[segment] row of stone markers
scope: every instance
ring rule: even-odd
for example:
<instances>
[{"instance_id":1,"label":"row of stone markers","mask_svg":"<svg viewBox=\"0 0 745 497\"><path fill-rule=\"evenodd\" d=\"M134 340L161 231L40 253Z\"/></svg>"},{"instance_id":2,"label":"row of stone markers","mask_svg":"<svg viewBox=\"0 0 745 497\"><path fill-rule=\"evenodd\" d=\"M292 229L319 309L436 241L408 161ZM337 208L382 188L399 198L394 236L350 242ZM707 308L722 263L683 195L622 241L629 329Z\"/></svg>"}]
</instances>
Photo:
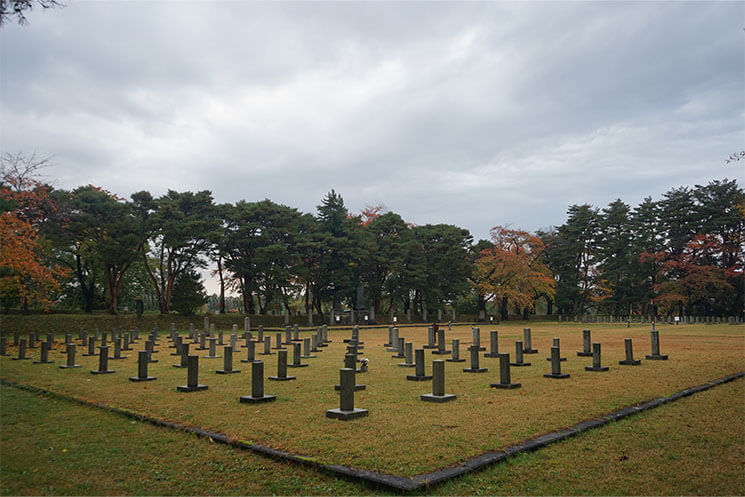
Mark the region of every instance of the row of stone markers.
<instances>
[{"instance_id":1,"label":"row of stone markers","mask_svg":"<svg viewBox=\"0 0 745 497\"><path fill-rule=\"evenodd\" d=\"M670 316L664 315L655 317L650 315L617 316L609 315L591 315L585 314L581 317L577 316L566 316L558 315L558 322L581 322L585 323L589 322L594 323L652 323L657 322L666 324L742 324L745 320L742 316L693 316L689 315L679 316Z\"/></svg>"},{"instance_id":2,"label":"row of stone markers","mask_svg":"<svg viewBox=\"0 0 745 497\"><path fill-rule=\"evenodd\" d=\"M199 356L189 354L189 343L185 343L172 324L169 340L174 344L169 347L177 349L172 355L181 357L180 363L173 366L187 368L187 384L176 388L179 392L189 392L206 390L207 386L198 383L198 370ZM88 337L86 332L82 331L80 338L83 345L87 345L89 353L82 355L99 357L99 367L91 374L112 374L116 371L109 369L109 359L126 359L120 353L121 336L116 336L115 357L109 357L109 348L107 344L107 334L103 332L101 345L96 348L95 344L99 334L97 329L95 336ZM241 402L266 402L275 398L263 394L263 363L254 358L256 342L252 340L250 331L244 331L247 358L241 361L252 363L252 395L241 398ZM301 356L296 327L293 340L288 333L288 341L293 344L294 352L293 363L289 367L299 367L308 366L300 361L303 357L312 358L311 350L317 352L319 347L324 347L329 343L327 326L323 326L310 338L301 339L306 351ZM152 381L157 378L148 375L148 364L158 362L153 356L158 339L156 327L145 344L145 349L138 353L138 376L128 378L133 382ZM216 343L218 338L214 336L214 325L209 327L205 320L205 327L209 330L198 337L193 331L193 326L190 326L190 335L195 344L202 344L197 349L207 349L205 343L206 335L210 335L209 355L205 358L220 358L216 353ZM234 332L231 336L231 345L224 345L224 369L215 371L218 374L238 373L241 371L233 368L233 352L237 339ZM67 361L60 369L80 368L75 362L76 352L76 345L68 332L65 339ZM278 374L269 378L282 381L295 379L286 375L287 361L287 350L281 350L278 355ZM48 340L42 343L41 359L36 364L49 364L55 362L48 359L48 351L53 349L53 334L49 334ZM18 343L18 356L14 360L31 359L26 356L27 342L25 338L19 338L13 343ZM125 350L131 350L129 344L137 342L137 330L132 337L125 335ZM2 336L0 340L0 355L7 356L6 337ZM30 335L29 342L34 343L37 337ZM250 326L247 320L246 329ZM263 332L260 326L259 335ZM235 324L232 331L236 331Z\"/></svg>"},{"instance_id":3,"label":"row of stone markers","mask_svg":"<svg viewBox=\"0 0 745 497\"><path fill-rule=\"evenodd\" d=\"M444 343L444 330L437 330L437 341L440 345L435 345L433 326L428 329L428 344L415 351L415 360L412 364L412 354L413 344L398 336L398 329L392 326L389 330L389 342L383 345L389 346L396 342L396 347L387 350L397 352L394 358L404 357L406 362L397 364L403 367L415 367L415 374L405 376L408 381L427 381L439 374L445 375L438 370L445 365L443 361L433 361L433 376L425 374L425 348L437 348L436 352L443 353ZM490 386L497 388L518 388L520 384L511 382L510 366L520 367L531 366L524 359L524 354L536 354L539 350L532 348L531 328L524 328L524 340L515 342L515 361L510 363L510 355L498 351L498 331L490 332L490 352L483 356L500 359L500 381ZM592 366L585 367L586 371L602 372L610 369L601 365L601 343L592 343L592 350L590 350L591 339L589 330L583 330L583 351L577 352L577 356L593 356ZM567 361L567 357L561 357L559 338L555 337L552 344L550 357L545 359L551 362L551 372L543 375L548 378L559 379L570 378L569 374L561 372L561 362ZM462 369L465 373L485 373L489 369L480 367L479 352L485 350L480 344L480 329L472 327L473 341L470 347L471 367ZM651 353L645 357L650 360L667 360L667 356L659 353L659 331L652 329L651 334ZM444 377L436 379L436 385L433 389L433 393L423 400L435 400L442 402L456 397L444 394ZM640 365L641 361L633 359L632 338L624 339L626 359L618 362L621 365ZM448 361L462 361L458 357L459 339L452 339L454 357ZM438 372L434 371L435 363L437 363Z\"/></svg>"}]
</instances>

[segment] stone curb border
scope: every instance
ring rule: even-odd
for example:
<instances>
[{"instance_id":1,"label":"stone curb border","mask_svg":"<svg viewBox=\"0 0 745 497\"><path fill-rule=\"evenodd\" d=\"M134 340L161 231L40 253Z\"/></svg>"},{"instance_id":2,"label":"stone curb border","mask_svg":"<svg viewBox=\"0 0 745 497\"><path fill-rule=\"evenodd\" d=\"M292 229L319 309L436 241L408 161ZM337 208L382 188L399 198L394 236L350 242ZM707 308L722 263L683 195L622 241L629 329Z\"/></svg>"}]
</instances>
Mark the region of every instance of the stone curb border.
<instances>
[{"instance_id":1,"label":"stone curb border","mask_svg":"<svg viewBox=\"0 0 745 497\"><path fill-rule=\"evenodd\" d=\"M1 384L24 390L47 395L119 414L126 417L177 430L186 432L234 447L255 452L272 458L289 461L311 467L336 476L359 480L403 492L409 492L438 484L461 475L475 471L518 454L533 451L580 434L585 431L603 426L640 412L651 409L741 378L745 376L745 371L741 371L697 386L681 390L667 397L661 397L631 406L625 407L594 419L587 420L565 429L545 434L508 447L502 450L489 452L473 457L449 467L417 475L411 478L339 465L329 465L314 461L309 457L293 454L258 444L253 444L243 441L229 439L226 435L180 424L161 420L131 411L85 400L0 378Z\"/></svg>"}]
</instances>

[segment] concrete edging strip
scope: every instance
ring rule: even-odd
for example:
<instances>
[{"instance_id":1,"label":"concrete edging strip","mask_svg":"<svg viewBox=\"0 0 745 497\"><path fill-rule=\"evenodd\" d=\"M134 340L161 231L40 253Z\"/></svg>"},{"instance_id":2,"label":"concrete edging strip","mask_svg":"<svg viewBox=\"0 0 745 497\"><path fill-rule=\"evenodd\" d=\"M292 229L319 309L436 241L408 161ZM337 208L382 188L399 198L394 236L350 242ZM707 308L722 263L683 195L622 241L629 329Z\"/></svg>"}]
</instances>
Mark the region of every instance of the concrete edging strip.
<instances>
[{"instance_id":1,"label":"concrete edging strip","mask_svg":"<svg viewBox=\"0 0 745 497\"><path fill-rule=\"evenodd\" d=\"M186 432L234 447L255 452L262 455L308 466L337 476L359 480L399 491L408 492L428 486L432 486L501 461L517 454L533 451L593 429L630 416L744 377L745 370L676 392L669 396L658 398L631 406L625 407L593 419L583 421L571 427L541 435L507 447L501 450L484 453L448 467L410 477L405 477L368 470L351 468L347 466L325 464L314 461L309 457L289 453L259 444L253 444L238 440L232 440L223 434L157 419L152 417L124 409L88 401L62 394L0 378L0 383L16 388L43 394L108 411L155 425Z\"/></svg>"}]
</instances>

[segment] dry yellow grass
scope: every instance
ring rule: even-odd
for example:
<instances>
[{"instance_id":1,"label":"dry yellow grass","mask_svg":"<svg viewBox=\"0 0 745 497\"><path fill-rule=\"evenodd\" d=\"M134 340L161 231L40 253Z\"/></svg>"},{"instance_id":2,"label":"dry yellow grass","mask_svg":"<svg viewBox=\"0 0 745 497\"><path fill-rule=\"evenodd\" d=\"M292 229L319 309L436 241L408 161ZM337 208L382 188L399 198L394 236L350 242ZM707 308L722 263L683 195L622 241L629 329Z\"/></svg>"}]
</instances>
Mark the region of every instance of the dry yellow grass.
<instances>
[{"instance_id":1,"label":"dry yellow grass","mask_svg":"<svg viewBox=\"0 0 745 497\"><path fill-rule=\"evenodd\" d=\"M461 372L468 363L446 363L446 392L458 394L458 400L438 406L418 400L421 393L431 392L431 382L409 382L404 377L413 370L396 366L402 361L383 349L387 330L361 330L365 356L370 359L370 371L357 377L368 389L356 394L356 406L369 409L371 416L346 423L325 418L325 410L338 407L338 394L333 389L343 364L344 346L342 339L351 336L349 331L330 331L331 344L315 359L303 360L312 366L287 371L298 379L290 382L265 381L265 393L278 396L276 403L257 405L239 404L238 396L250 394L250 366L237 361L245 355L245 348L236 354L234 367L242 369L240 375L216 375L214 371L223 367L222 359L200 359L200 383L209 385L208 391L186 394L176 392L176 386L185 383L186 371L170 366L178 361L160 344L159 363L150 365L150 374L159 378L156 382L130 383L127 377L136 375L136 351L130 352L127 360L109 362L117 374L97 376L88 372L97 368L97 358L78 357L82 369L59 370L65 358L57 351L52 354L54 365L37 365L4 357L0 363L2 378L157 417L224 433L235 439L256 442L313 458L324 463L341 464L408 476L434 469L623 407L745 369L745 326L712 325L659 326L662 353L670 355L669 361L646 361L643 356L649 352L649 326L563 323L531 323L533 343L540 353L526 356L532 367L512 369L513 381L522 382L521 390L496 390L488 386L498 378L498 359L481 358L482 366L490 369L485 375ZM611 369L604 373L585 372L592 359L575 356L582 346L582 327L591 328L593 340L603 344L603 364ZM482 327L482 344L488 348L488 333L492 328L500 331L500 350L514 354L514 341L522 338L523 322ZM553 336L561 337L562 355L569 358L561 368L572 375L569 380L553 380L542 377L551 369L546 359ZM624 358L623 338L633 338L635 357L643 360L641 367L618 366L618 361ZM453 327L446 339L461 338L461 356L466 358L471 338L471 327ZM426 344L426 327L401 328L401 335L418 346ZM276 356L264 356L266 377L276 373ZM426 352L427 371L431 371L432 353Z\"/></svg>"}]
</instances>

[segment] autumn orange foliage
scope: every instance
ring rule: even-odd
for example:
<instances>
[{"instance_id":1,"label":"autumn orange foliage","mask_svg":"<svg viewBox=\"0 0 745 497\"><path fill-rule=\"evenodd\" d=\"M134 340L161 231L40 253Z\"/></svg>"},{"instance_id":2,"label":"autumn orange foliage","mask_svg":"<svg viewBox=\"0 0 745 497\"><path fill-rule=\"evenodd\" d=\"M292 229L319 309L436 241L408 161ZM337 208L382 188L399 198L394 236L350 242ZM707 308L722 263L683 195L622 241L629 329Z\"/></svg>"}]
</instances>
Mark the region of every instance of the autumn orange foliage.
<instances>
[{"instance_id":1,"label":"autumn orange foliage","mask_svg":"<svg viewBox=\"0 0 745 497\"><path fill-rule=\"evenodd\" d=\"M493 246L482 251L481 255L476 262L476 274L474 280L487 301L493 299L498 302L506 300L520 309L533 306L536 298L544 294L553 299L556 284L551 272L543 261L542 256L546 246L541 239L525 231L508 229L497 225L491 231Z\"/></svg>"},{"instance_id":2,"label":"autumn orange foliage","mask_svg":"<svg viewBox=\"0 0 745 497\"><path fill-rule=\"evenodd\" d=\"M704 234L695 237L678 256L672 256L665 252L651 254L646 252L641 255L641 261L655 261L659 268L658 282L653 288L657 294L654 302L664 310L684 309L704 299L722 297L733 294L735 289L727 279L743 272L742 262L728 268L717 267L716 262L723 250L721 240L716 235Z\"/></svg>"},{"instance_id":3,"label":"autumn orange foliage","mask_svg":"<svg viewBox=\"0 0 745 497\"><path fill-rule=\"evenodd\" d=\"M54 208L49 196L49 188L37 180L19 172L15 169L3 169L0 187L0 194L4 207L0 213L0 292L6 296L17 296L22 310L28 313L28 305L32 303L40 304L46 309L51 304L50 297L59 287L59 282L69 274L69 270L58 265L46 261L47 255L40 238L38 230L46 212Z\"/></svg>"}]
</instances>

